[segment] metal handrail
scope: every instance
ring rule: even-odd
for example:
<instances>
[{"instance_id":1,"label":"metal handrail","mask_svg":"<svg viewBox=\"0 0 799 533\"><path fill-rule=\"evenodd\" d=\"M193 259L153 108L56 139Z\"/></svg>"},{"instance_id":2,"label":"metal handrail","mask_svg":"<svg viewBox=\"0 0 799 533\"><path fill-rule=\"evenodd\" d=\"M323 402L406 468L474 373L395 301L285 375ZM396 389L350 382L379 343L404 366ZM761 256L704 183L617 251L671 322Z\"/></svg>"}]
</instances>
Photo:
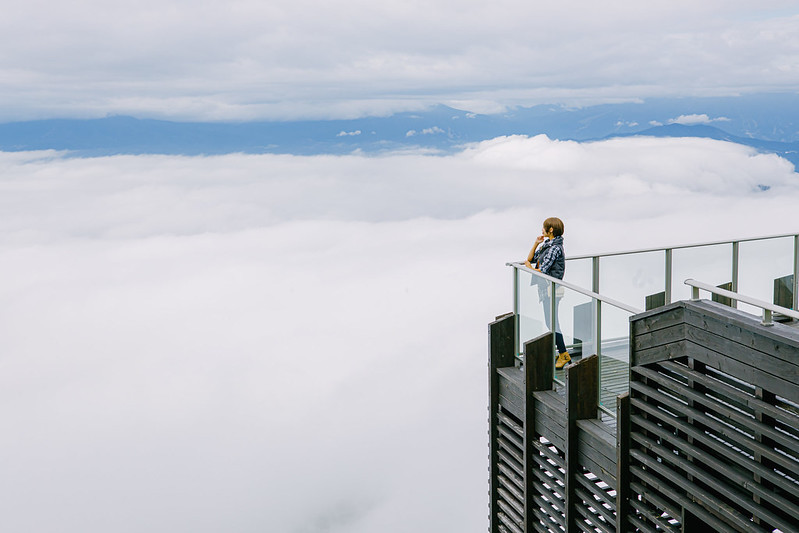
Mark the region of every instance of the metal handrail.
<instances>
[{"instance_id":1,"label":"metal handrail","mask_svg":"<svg viewBox=\"0 0 799 533\"><path fill-rule=\"evenodd\" d=\"M542 273L542 272L529 268L523 262L513 262L505 264L530 273L540 277L546 280L592 298L609 304L613 306L624 310L633 314L637 314L643 312L643 310L628 305L608 297L559 279Z\"/></svg>"},{"instance_id":2,"label":"metal handrail","mask_svg":"<svg viewBox=\"0 0 799 533\"><path fill-rule=\"evenodd\" d=\"M799 312L781 306L727 290L689 278L684 281L684 284L692 287L692 300L699 300L699 291L700 289L708 292L757 307L763 310L762 324L768 326L773 325L773 313L777 313L799 320Z\"/></svg>"},{"instance_id":3,"label":"metal handrail","mask_svg":"<svg viewBox=\"0 0 799 533\"><path fill-rule=\"evenodd\" d=\"M568 257L565 261L570 261L600 257L605 257L652 252L690 248L694 248L718 245L774 239L799 236L799 232L768 236L756 237L719 241L715 241L700 243L650 248L594 254L588 254Z\"/></svg>"}]
</instances>

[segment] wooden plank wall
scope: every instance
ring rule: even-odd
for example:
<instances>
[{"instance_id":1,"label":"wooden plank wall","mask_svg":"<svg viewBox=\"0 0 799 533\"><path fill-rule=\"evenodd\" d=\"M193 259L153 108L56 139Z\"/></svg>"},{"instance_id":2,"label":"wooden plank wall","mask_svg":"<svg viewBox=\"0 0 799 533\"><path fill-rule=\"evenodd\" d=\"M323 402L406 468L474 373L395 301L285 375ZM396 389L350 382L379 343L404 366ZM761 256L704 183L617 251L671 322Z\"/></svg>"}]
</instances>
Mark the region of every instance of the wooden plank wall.
<instances>
[{"instance_id":1,"label":"wooden plank wall","mask_svg":"<svg viewBox=\"0 0 799 533\"><path fill-rule=\"evenodd\" d=\"M631 491L627 516L632 527L639 531L682 531L799 532L799 331L782 325L762 326L757 318L709 301L675 303L659 310L637 315L631 323L631 366L629 430L629 483Z\"/></svg>"},{"instance_id":2,"label":"wooden plank wall","mask_svg":"<svg viewBox=\"0 0 799 533\"><path fill-rule=\"evenodd\" d=\"M598 360L596 356L586 357L566 368L566 388L553 389L554 357L552 333L547 333L524 344L523 365L503 356L507 347L497 340L515 322L506 316L491 324L489 328L491 357L490 399L491 479L490 529L491 533L563 531L570 532L585 531L616 532L615 504L616 482L616 440L612 429L597 419Z\"/></svg>"},{"instance_id":3,"label":"wooden plank wall","mask_svg":"<svg viewBox=\"0 0 799 533\"><path fill-rule=\"evenodd\" d=\"M586 357L566 368L566 387L553 388L553 337L550 332L525 344L521 364L514 355L515 318L508 314L490 325L490 520L492 533L561 532L694 532L719 531L799 533L799 329L783 325L763 326L758 318L710 301L674 303L631 318L630 393L618 397L616 423L611 425L597 417L597 356Z\"/></svg>"}]
</instances>

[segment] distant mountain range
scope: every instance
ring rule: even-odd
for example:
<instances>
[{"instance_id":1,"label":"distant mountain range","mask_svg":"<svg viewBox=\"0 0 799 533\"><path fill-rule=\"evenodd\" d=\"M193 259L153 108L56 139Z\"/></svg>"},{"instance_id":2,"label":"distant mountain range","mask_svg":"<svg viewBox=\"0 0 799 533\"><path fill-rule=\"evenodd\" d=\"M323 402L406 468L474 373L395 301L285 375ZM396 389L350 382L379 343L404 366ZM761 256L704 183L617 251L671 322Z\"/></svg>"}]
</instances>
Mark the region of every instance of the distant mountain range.
<instances>
[{"instance_id":1,"label":"distant mountain range","mask_svg":"<svg viewBox=\"0 0 799 533\"><path fill-rule=\"evenodd\" d=\"M280 122L197 123L142 119L120 116L97 119L52 119L0 124L0 150L9 151L52 149L69 151L76 157L121 154L163 154L286 153L304 155L318 154L375 153L397 150L425 149L448 154L468 143L512 134L531 135L545 134L551 138L585 141L635 135L667 137L704 137L744 144L764 152L777 153L799 166L799 94L762 94L736 97L712 98L651 99L638 103L607 104L578 108L551 105L517 108L505 113L492 115L475 114L442 105L420 112L354 119Z\"/></svg>"}]
</instances>

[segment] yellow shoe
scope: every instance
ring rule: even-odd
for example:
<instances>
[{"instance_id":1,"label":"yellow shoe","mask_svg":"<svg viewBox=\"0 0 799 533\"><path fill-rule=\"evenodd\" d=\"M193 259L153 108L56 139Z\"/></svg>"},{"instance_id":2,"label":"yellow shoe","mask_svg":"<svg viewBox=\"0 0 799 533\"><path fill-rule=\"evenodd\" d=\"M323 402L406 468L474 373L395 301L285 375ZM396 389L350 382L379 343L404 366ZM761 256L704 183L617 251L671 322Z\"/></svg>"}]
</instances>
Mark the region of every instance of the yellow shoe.
<instances>
[{"instance_id":1,"label":"yellow shoe","mask_svg":"<svg viewBox=\"0 0 799 533\"><path fill-rule=\"evenodd\" d=\"M557 369L562 369L567 363L571 361L571 358L567 351L562 353L560 353L557 359L555 367Z\"/></svg>"}]
</instances>

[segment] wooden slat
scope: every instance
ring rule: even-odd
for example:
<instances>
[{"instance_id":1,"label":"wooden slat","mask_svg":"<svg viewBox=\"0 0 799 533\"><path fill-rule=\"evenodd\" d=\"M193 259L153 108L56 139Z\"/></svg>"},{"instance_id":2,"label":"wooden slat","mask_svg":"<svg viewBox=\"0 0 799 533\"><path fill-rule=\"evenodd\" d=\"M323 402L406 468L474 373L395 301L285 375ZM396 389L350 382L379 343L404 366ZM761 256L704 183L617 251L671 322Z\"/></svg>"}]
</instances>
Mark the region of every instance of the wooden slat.
<instances>
[{"instance_id":1,"label":"wooden slat","mask_svg":"<svg viewBox=\"0 0 799 533\"><path fill-rule=\"evenodd\" d=\"M656 460L641 452L636 449L631 449L631 457L646 466L647 471L635 466L630 466L637 477L661 491L668 491L669 495L679 504L707 522L711 520L717 523L711 525L721 531L727 531L731 526L744 533L760 531L749 522L749 518L742 513L725 505L721 502L714 498L708 498L702 488L691 482L687 478L664 466ZM685 493L678 493L672 486L664 485L662 481L652 476L649 472L656 473L682 489ZM701 505L702 501L707 501L707 505ZM691 500L684 494L691 494ZM712 516L718 514L718 518Z\"/></svg>"},{"instance_id":2,"label":"wooden slat","mask_svg":"<svg viewBox=\"0 0 799 533\"><path fill-rule=\"evenodd\" d=\"M676 527L660 516L655 514L655 509L638 500L633 500L631 503L631 507L647 520L653 523L660 528L667 531L679 531ZM658 531L641 522L631 517L631 521L637 524L639 529L646 531Z\"/></svg>"},{"instance_id":3,"label":"wooden slat","mask_svg":"<svg viewBox=\"0 0 799 533\"><path fill-rule=\"evenodd\" d=\"M631 481L630 486L635 494L645 495L646 502L642 502L635 498L630 499L631 505L635 503L639 512L644 508L648 508L653 505L673 518L679 519L681 513L681 509L677 503L666 498L669 498L661 493L655 492L646 488L643 484L638 483L635 481Z\"/></svg>"},{"instance_id":4,"label":"wooden slat","mask_svg":"<svg viewBox=\"0 0 799 533\"><path fill-rule=\"evenodd\" d=\"M799 442L780 433L772 427L758 421L753 417L731 408L717 400L703 394L698 393L681 385L658 373L644 367L637 367L634 372L660 384L674 394L686 400L690 400L705 406L705 410L710 410L731 422L735 422L737 427L744 428L750 433L757 431L792 450L799 448ZM795 470L799 470L799 463L797 463Z\"/></svg>"},{"instance_id":5,"label":"wooden slat","mask_svg":"<svg viewBox=\"0 0 799 533\"><path fill-rule=\"evenodd\" d=\"M524 512L524 508L523 503L516 499L514 495L502 487L498 488L498 492L503 501L507 504L516 512L519 517L523 516Z\"/></svg>"},{"instance_id":6,"label":"wooden slat","mask_svg":"<svg viewBox=\"0 0 799 533\"><path fill-rule=\"evenodd\" d=\"M799 383L799 367L796 362L773 356L774 352L764 352L753 348L747 345L741 344L732 339L714 334L698 327L687 327L685 338L695 345L707 347L743 364L753 366L762 372L764 381L751 383L766 388L770 388L770 379L777 379L784 380L790 383ZM793 354L799 358L799 349ZM776 345L773 349L778 350L780 345Z\"/></svg>"},{"instance_id":7,"label":"wooden slat","mask_svg":"<svg viewBox=\"0 0 799 533\"><path fill-rule=\"evenodd\" d=\"M498 420L503 424L514 431L519 437L524 437L524 431L522 426L514 420L508 416L502 413L498 413Z\"/></svg>"},{"instance_id":8,"label":"wooden slat","mask_svg":"<svg viewBox=\"0 0 799 533\"><path fill-rule=\"evenodd\" d=\"M510 532L515 533L524 533L522 529L518 526L514 522L513 518L509 516L504 512L498 512L497 514L498 518ZM498 507L503 508L502 502L498 502Z\"/></svg>"},{"instance_id":9,"label":"wooden slat","mask_svg":"<svg viewBox=\"0 0 799 533\"><path fill-rule=\"evenodd\" d=\"M782 454L778 453L773 449L745 436L738 431L709 417L702 412L681 404L652 388L635 381L631 386L632 389L642 391L650 398L654 398L659 402L674 409L679 410L712 430L732 444L751 453L759 453L764 457L790 472L799 471L799 463ZM672 417L669 422L684 429L687 425ZM636 406L640 405L633 399Z\"/></svg>"},{"instance_id":10,"label":"wooden slat","mask_svg":"<svg viewBox=\"0 0 799 533\"><path fill-rule=\"evenodd\" d=\"M577 522L578 528L585 518L588 520L598 529L605 533L615 533L615 520L612 518L610 522L599 519L604 516L598 512L598 507L602 507L594 503L587 505L585 503L576 506L577 513L583 518L578 517ZM576 491L577 496L584 502L589 495L580 489L578 488ZM596 514L588 509L589 506L597 510Z\"/></svg>"},{"instance_id":11,"label":"wooden slat","mask_svg":"<svg viewBox=\"0 0 799 533\"><path fill-rule=\"evenodd\" d=\"M603 516L606 521L615 525L616 520L615 513L615 500L608 498L607 493L597 494L597 487L583 478L585 482L581 482L578 488L578 493L584 502L595 508L597 513ZM597 501L596 497L600 498Z\"/></svg>"},{"instance_id":12,"label":"wooden slat","mask_svg":"<svg viewBox=\"0 0 799 533\"><path fill-rule=\"evenodd\" d=\"M684 306L678 303L669 308L661 308L647 314L639 315L642 317L631 322L631 331L634 337L676 325L684 322Z\"/></svg>"},{"instance_id":13,"label":"wooden slat","mask_svg":"<svg viewBox=\"0 0 799 533\"><path fill-rule=\"evenodd\" d=\"M599 435L593 432L595 426L585 423L590 421L578 421L578 449L579 463L600 477L607 483L615 488L616 486L616 445L615 440L610 442L604 439L604 433Z\"/></svg>"},{"instance_id":14,"label":"wooden slat","mask_svg":"<svg viewBox=\"0 0 799 533\"><path fill-rule=\"evenodd\" d=\"M750 364L740 361L726 354L698 344L686 339L685 344L686 354L716 369L759 387L772 391L776 394L788 397L796 393L796 383L782 377L767 372L758 367L755 361Z\"/></svg>"},{"instance_id":15,"label":"wooden slat","mask_svg":"<svg viewBox=\"0 0 799 533\"><path fill-rule=\"evenodd\" d=\"M615 463L615 450L616 446L615 435L608 433L602 423L596 419L578 420L577 425L580 430L578 437L583 445L591 448L602 454L608 459Z\"/></svg>"},{"instance_id":16,"label":"wooden slat","mask_svg":"<svg viewBox=\"0 0 799 533\"><path fill-rule=\"evenodd\" d=\"M542 411L538 410L539 402L536 403L535 424L536 431L559 449L563 450L565 439L565 427L559 424L557 420L551 418L545 415Z\"/></svg>"},{"instance_id":17,"label":"wooden slat","mask_svg":"<svg viewBox=\"0 0 799 533\"><path fill-rule=\"evenodd\" d=\"M670 470L677 475L690 474L695 480L699 480L716 492L726 500L747 511L754 516L758 516L779 527L784 531L792 529L793 525L788 524L782 517L771 512L766 508L755 503L751 498L751 494L744 494L733 489L731 485L725 483L717 477L717 472L709 473L705 470L677 455L650 439L640 434L635 434L631 437L645 448L655 453L662 460L659 466L665 470L667 462L671 466ZM723 500L719 505L724 506Z\"/></svg>"},{"instance_id":18,"label":"wooden slat","mask_svg":"<svg viewBox=\"0 0 799 533\"><path fill-rule=\"evenodd\" d=\"M508 466L515 472L520 476L523 476L524 469L522 464L511 455L504 450L500 449L498 451L499 460Z\"/></svg>"},{"instance_id":19,"label":"wooden slat","mask_svg":"<svg viewBox=\"0 0 799 533\"><path fill-rule=\"evenodd\" d=\"M513 443L509 441L502 437L498 439L499 446L517 461L519 465L523 465L524 459L521 450Z\"/></svg>"},{"instance_id":20,"label":"wooden slat","mask_svg":"<svg viewBox=\"0 0 799 533\"><path fill-rule=\"evenodd\" d=\"M552 444L546 444L536 440L533 444L534 448L548 459L557 465L557 468L564 469L565 465L564 459L555 451L551 449Z\"/></svg>"},{"instance_id":21,"label":"wooden slat","mask_svg":"<svg viewBox=\"0 0 799 533\"><path fill-rule=\"evenodd\" d=\"M541 510L541 521L545 523L550 522L553 524L565 529L565 522L563 517L562 510L555 507L549 502L545 500L540 496L536 496L534 500Z\"/></svg>"},{"instance_id":22,"label":"wooden slat","mask_svg":"<svg viewBox=\"0 0 799 533\"><path fill-rule=\"evenodd\" d=\"M553 486L553 491L556 486L559 492L562 492L562 488L564 485L562 472L551 465L547 463L538 463L535 468L532 469L533 476L544 482Z\"/></svg>"},{"instance_id":23,"label":"wooden slat","mask_svg":"<svg viewBox=\"0 0 799 533\"><path fill-rule=\"evenodd\" d=\"M755 462L750 458L710 437L706 433L686 424L679 424L677 420L663 421L681 431L717 454L723 457L740 468L750 471L777 486L788 493L795 493L799 485L793 484L785 478ZM634 407L656 418L660 416L657 409L649 405L633 401ZM632 414L631 419L636 425L641 423L642 417Z\"/></svg>"},{"instance_id":24,"label":"wooden slat","mask_svg":"<svg viewBox=\"0 0 799 533\"><path fill-rule=\"evenodd\" d=\"M499 472L503 477L513 482L513 483L520 491L524 491L524 481L522 476L504 463L505 462L499 462L498 466Z\"/></svg>"},{"instance_id":25,"label":"wooden slat","mask_svg":"<svg viewBox=\"0 0 799 533\"><path fill-rule=\"evenodd\" d=\"M516 445L520 452L523 452L523 439L514 432L502 424L498 424L497 430L500 436L504 438L508 441Z\"/></svg>"},{"instance_id":26,"label":"wooden slat","mask_svg":"<svg viewBox=\"0 0 799 533\"><path fill-rule=\"evenodd\" d=\"M684 340L678 340L666 345L650 348L634 350L631 362L632 367L654 363L658 363L663 361L682 358L687 356L688 345L688 341Z\"/></svg>"},{"instance_id":27,"label":"wooden slat","mask_svg":"<svg viewBox=\"0 0 799 533\"><path fill-rule=\"evenodd\" d=\"M754 411L759 411L792 428L799 427L799 417L755 397L737 388L722 382L705 374L693 371L687 367L673 362L664 362L663 366L673 372L678 373L703 385L707 388L716 391L745 404Z\"/></svg>"},{"instance_id":28,"label":"wooden slat","mask_svg":"<svg viewBox=\"0 0 799 533\"><path fill-rule=\"evenodd\" d=\"M600 465L593 460L592 456L588 456L582 453L579 453L577 458L579 466L595 474L604 482L614 489L616 488L615 471L615 462L609 466L613 469L613 472L606 469L608 465Z\"/></svg>"},{"instance_id":29,"label":"wooden slat","mask_svg":"<svg viewBox=\"0 0 799 533\"><path fill-rule=\"evenodd\" d=\"M500 406L505 409L518 419L522 419L524 411L524 396L515 383L501 375L498 378L498 398Z\"/></svg>"},{"instance_id":30,"label":"wooden slat","mask_svg":"<svg viewBox=\"0 0 799 533\"><path fill-rule=\"evenodd\" d=\"M522 502L524 498L523 490L519 487L513 481L507 477L503 475L499 475L498 480L501 488L512 494L514 498L520 502Z\"/></svg>"},{"instance_id":31,"label":"wooden slat","mask_svg":"<svg viewBox=\"0 0 799 533\"><path fill-rule=\"evenodd\" d=\"M615 509L616 497L609 492L615 490L609 487L606 488L599 486L598 482L602 480L597 479L599 478L593 480L584 475L578 477L578 483L581 485L594 496L611 508Z\"/></svg>"},{"instance_id":32,"label":"wooden slat","mask_svg":"<svg viewBox=\"0 0 799 533\"><path fill-rule=\"evenodd\" d=\"M636 527L636 532L651 533L662 533L662 532L650 526L637 517L633 516L630 519L630 523ZM663 528L669 531L676 531L670 528Z\"/></svg>"},{"instance_id":33,"label":"wooden slat","mask_svg":"<svg viewBox=\"0 0 799 533\"><path fill-rule=\"evenodd\" d=\"M539 487L539 493L547 495L554 499L558 500L562 504L564 500L565 489L563 485L558 483L557 478L547 476L545 472L539 470L535 472L533 483Z\"/></svg>"},{"instance_id":34,"label":"wooden slat","mask_svg":"<svg viewBox=\"0 0 799 533\"><path fill-rule=\"evenodd\" d=\"M615 533L615 528L609 529L606 523L599 520L593 515L584 516L583 509L577 509L581 516L577 519L576 527L581 531L585 533L595 533L598 531L601 533ZM587 521L591 523L586 523Z\"/></svg>"},{"instance_id":35,"label":"wooden slat","mask_svg":"<svg viewBox=\"0 0 799 533\"><path fill-rule=\"evenodd\" d=\"M634 338L631 344L631 349L638 351L645 349L651 349L656 347L665 346L672 343L676 339L682 339L686 337L686 324L682 321L672 325L647 332L637 333ZM637 364L641 364L639 360Z\"/></svg>"},{"instance_id":36,"label":"wooden slat","mask_svg":"<svg viewBox=\"0 0 799 533\"><path fill-rule=\"evenodd\" d=\"M763 326L758 318L743 312L725 309L723 314L706 306L687 306L684 319L689 326L729 340L743 346L749 346L770 358L781 359L796 366L799 353L799 330L778 324L771 326Z\"/></svg>"},{"instance_id":37,"label":"wooden slat","mask_svg":"<svg viewBox=\"0 0 799 533\"><path fill-rule=\"evenodd\" d=\"M729 468L728 464L705 452L699 447L689 447L687 442L682 440L655 424L636 415L636 424L644 428L649 432L659 437L663 441L669 442L676 447L685 449L687 454L699 459L698 463L708 467L716 480L721 476L727 478L730 482L752 494L762 497L788 514L799 517L799 504L791 501L770 490L765 488L760 484L752 481L752 474L744 475L737 470ZM667 460L675 456L669 452ZM696 468L693 463L686 462L692 468ZM799 495L799 489L795 495ZM637 438L645 438L641 436Z\"/></svg>"}]
</instances>

